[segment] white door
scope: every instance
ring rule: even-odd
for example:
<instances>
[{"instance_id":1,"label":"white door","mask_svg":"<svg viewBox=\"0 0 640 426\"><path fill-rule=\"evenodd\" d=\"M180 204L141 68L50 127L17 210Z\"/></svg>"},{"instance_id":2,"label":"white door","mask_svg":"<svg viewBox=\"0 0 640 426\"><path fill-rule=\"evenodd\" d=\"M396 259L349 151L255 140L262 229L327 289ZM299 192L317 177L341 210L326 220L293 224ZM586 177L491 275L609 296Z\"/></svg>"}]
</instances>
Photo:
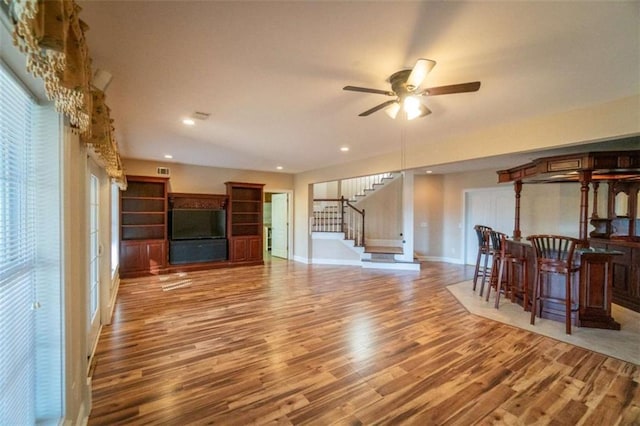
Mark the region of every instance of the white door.
<instances>
[{"instance_id":1,"label":"white door","mask_svg":"<svg viewBox=\"0 0 640 426\"><path fill-rule=\"evenodd\" d=\"M512 186L487 189L469 190L465 192L465 228L464 232L465 238L465 263L474 265L476 261L478 245L477 237L473 227L478 224L489 226L495 230L506 234L512 236L514 226L515 208L515 193Z\"/></svg>"},{"instance_id":2,"label":"white door","mask_svg":"<svg viewBox=\"0 0 640 426\"><path fill-rule=\"evenodd\" d=\"M90 167L89 182L89 267L88 298L87 302L88 306L88 345L89 351L92 351L99 332L100 322L100 260L101 250L99 229L100 195L100 182L98 177L94 172L94 167Z\"/></svg>"},{"instance_id":3,"label":"white door","mask_svg":"<svg viewBox=\"0 0 640 426\"><path fill-rule=\"evenodd\" d=\"M288 259L288 193L272 194L271 204L272 214L271 223L272 229L271 252L272 256Z\"/></svg>"}]
</instances>

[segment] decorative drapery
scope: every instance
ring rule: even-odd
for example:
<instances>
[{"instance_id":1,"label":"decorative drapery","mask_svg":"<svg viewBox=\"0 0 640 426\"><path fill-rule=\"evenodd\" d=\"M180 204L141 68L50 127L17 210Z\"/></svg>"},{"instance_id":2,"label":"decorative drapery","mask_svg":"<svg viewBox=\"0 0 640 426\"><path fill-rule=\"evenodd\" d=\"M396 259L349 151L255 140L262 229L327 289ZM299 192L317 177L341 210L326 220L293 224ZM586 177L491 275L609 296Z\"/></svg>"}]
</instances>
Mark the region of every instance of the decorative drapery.
<instances>
[{"instance_id":1,"label":"decorative drapery","mask_svg":"<svg viewBox=\"0 0 640 426\"><path fill-rule=\"evenodd\" d=\"M81 140L94 150L103 164L108 174L122 186L126 185L124 174L114 135L112 121L109 116L109 109L104 102L104 93L94 88L91 83L92 77L91 62L84 34L88 27L79 17L80 7L72 0L5 0L10 6L10 17L14 23L14 44L26 55L28 71L43 80L48 98L53 101L57 110L66 116L79 133Z\"/></svg>"}]
</instances>

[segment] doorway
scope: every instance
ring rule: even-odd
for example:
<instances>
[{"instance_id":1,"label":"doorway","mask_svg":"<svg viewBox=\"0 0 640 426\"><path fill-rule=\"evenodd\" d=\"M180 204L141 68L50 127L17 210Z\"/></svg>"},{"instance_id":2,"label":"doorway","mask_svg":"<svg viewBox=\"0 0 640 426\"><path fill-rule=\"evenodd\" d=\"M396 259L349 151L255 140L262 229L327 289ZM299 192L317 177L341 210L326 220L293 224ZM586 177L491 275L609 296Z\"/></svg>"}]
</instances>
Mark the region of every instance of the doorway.
<instances>
[{"instance_id":1,"label":"doorway","mask_svg":"<svg viewBox=\"0 0 640 426\"><path fill-rule=\"evenodd\" d=\"M290 253L290 247L292 247L292 240L290 223L292 223L292 209L290 208L291 198L291 191L276 191L272 192L265 192L264 211L264 242L265 258L275 257L285 259L289 259Z\"/></svg>"},{"instance_id":2,"label":"doorway","mask_svg":"<svg viewBox=\"0 0 640 426\"><path fill-rule=\"evenodd\" d=\"M477 236L473 228L477 224L489 226L495 230L510 235L512 234L514 225L515 203L515 196L513 186L506 187L465 190L464 206L465 214L464 236L465 240L465 251L464 264L475 265L478 247Z\"/></svg>"}]
</instances>

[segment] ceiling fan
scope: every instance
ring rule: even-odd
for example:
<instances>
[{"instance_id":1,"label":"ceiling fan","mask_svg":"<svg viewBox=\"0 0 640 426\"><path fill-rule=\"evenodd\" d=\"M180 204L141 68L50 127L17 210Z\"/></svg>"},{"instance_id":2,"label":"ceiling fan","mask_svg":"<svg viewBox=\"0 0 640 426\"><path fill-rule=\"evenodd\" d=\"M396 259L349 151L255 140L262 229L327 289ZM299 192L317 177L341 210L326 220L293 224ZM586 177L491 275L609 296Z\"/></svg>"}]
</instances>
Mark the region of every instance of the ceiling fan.
<instances>
[{"instance_id":1,"label":"ceiling fan","mask_svg":"<svg viewBox=\"0 0 640 426\"><path fill-rule=\"evenodd\" d=\"M345 86L342 90L379 94L395 97L394 99L386 101L358 115L364 117L382 109L392 118L396 118L402 109L408 120L428 115L432 112L423 104L419 97L469 92L474 92L479 90L481 84L479 81L421 89L421 85L427 75L436 64L434 60L424 59L418 59L413 69L405 69L394 73L388 79L391 85L391 90L383 90L352 86Z\"/></svg>"}]
</instances>

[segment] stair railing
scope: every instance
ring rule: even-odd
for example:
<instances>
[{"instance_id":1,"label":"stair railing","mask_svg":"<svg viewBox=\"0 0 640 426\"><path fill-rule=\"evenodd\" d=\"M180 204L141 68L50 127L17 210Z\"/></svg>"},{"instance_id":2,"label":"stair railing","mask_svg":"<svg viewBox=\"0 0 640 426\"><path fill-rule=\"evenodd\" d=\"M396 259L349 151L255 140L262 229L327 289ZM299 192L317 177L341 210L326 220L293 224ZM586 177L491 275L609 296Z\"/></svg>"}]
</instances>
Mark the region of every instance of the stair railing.
<instances>
[{"instance_id":1,"label":"stair railing","mask_svg":"<svg viewBox=\"0 0 640 426\"><path fill-rule=\"evenodd\" d=\"M365 223L365 210L356 208L346 197L336 198L314 199L312 232L341 232L345 234L345 239L354 241L355 246L363 246L365 239L364 229Z\"/></svg>"},{"instance_id":2,"label":"stair railing","mask_svg":"<svg viewBox=\"0 0 640 426\"><path fill-rule=\"evenodd\" d=\"M346 179L341 180L340 184L341 190L341 195L352 202L358 201L358 198L366 196L367 192L375 190L376 185L382 185L384 180L393 178L393 173L382 173L373 175L359 177Z\"/></svg>"}]
</instances>

